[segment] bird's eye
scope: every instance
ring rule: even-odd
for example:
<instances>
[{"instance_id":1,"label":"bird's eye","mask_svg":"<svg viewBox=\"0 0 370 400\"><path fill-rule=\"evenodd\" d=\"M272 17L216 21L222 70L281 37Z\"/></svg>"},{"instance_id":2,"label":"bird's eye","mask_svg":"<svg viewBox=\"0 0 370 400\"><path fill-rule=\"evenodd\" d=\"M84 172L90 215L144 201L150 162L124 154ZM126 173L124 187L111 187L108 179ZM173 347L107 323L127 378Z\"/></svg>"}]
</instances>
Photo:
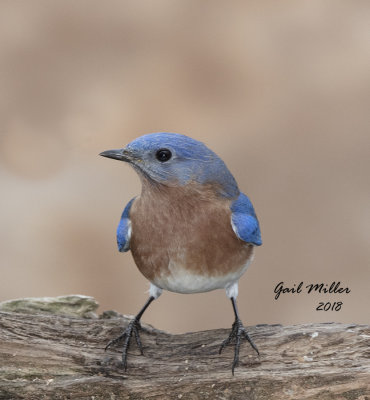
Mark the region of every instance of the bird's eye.
<instances>
[{"instance_id":1,"label":"bird's eye","mask_svg":"<svg viewBox=\"0 0 370 400\"><path fill-rule=\"evenodd\" d=\"M168 149L163 148L163 149L158 150L156 154L156 158L161 162L165 162L171 159L172 155L171 151Z\"/></svg>"}]
</instances>

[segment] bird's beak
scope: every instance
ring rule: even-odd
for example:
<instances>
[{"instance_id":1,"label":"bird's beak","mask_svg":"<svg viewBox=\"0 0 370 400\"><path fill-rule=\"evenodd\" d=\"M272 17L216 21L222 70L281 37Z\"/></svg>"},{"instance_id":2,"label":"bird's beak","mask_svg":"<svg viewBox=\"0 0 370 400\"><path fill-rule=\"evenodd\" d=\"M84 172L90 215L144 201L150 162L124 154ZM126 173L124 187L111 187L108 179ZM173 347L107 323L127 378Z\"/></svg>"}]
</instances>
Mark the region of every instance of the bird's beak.
<instances>
[{"instance_id":1,"label":"bird's beak","mask_svg":"<svg viewBox=\"0 0 370 400\"><path fill-rule=\"evenodd\" d=\"M124 148L122 149L118 149L108 150L100 153L99 155L105 157L114 159L122 161L128 162L132 161L132 156L129 151L128 151Z\"/></svg>"}]
</instances>

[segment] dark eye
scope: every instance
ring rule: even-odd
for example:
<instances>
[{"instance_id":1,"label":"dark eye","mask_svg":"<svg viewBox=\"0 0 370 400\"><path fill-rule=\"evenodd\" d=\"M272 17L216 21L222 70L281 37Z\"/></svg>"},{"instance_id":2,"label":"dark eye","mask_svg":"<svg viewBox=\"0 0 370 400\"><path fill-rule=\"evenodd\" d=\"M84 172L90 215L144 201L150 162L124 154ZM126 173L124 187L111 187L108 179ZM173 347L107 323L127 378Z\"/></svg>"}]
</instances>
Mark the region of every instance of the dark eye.
<instances>
[{"instance_id":1,"label":"dark eye","mask_svg":"<svg viewBox=\"0 0 370 400\"><path fill-rule=\"evenodd\" d=\"M156 156L157 160L159 160L161 162L165 162L169 160L172 156L172 154L170 150L165 148L157 151Z\"/></svg>"}]
</instances>

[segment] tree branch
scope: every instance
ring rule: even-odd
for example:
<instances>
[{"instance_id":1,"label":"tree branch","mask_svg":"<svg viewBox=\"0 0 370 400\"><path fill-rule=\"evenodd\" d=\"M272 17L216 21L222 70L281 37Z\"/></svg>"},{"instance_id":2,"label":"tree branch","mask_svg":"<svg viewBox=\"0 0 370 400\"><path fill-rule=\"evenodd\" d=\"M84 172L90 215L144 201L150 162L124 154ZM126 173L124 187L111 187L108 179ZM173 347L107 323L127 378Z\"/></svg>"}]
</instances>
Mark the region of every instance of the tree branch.
<instances>
[{"instance_id":1,"label":"tree branch","mask_svg":"<svg viewBox=\"0 0 370 400\"><path fill-rule=\"evenodd\" d=\"M104 347L111 338L120 334L123 326L127 326L129 319L114 312L107 312L98 318L94 313L97 303L93 298L81 296L67 296L49 299L24 299L0 304L0 399L165 399L302 399L353 399L370 400L370 326L332 323L290 326L270 325L258 325L247 329L262 354L259 359L248 343L242 343L239 366L235 372L235 376L231 376L232 346L227 347L222 354L218 354L220 343L229 334L225 329L174 335L160 331L143 324L141 335L145 355L141 356L134 342L131 346L127 373L122 369L120 347L115 347L104 353Z\"/></svg>"}]
</instances>

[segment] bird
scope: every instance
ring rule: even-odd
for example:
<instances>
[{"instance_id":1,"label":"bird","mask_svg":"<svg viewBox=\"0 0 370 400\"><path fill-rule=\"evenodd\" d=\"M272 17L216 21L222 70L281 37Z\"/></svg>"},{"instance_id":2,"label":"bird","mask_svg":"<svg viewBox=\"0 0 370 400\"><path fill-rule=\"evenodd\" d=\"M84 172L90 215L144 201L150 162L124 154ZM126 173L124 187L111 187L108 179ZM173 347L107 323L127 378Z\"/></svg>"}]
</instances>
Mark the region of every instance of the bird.
<instances>
[{"instance_id":1,"label":"bird","mask_svg":"<svg viewBox=\"0 0 370 400\"><path fill-rule=\"evenodd\" d=\"M159 132L146 134L135 139L123 148L103 151L101 156L126 162L135 170L140 179L142 188L141 194L130 200L124 209L117 228L117 245L120 252L130 251L139 270L150 283L149 297L142 308L118 337L110 340L105 350L123 340L122 361L125 370L127 370L128 349L133 338L143 356L143 348L139 332L141 328L141 318L150 304L162 294L163 290L185 294L205 292L224 288L227 296L231 301L235 318L229 335L221 342L219 353L229 344L234 343L234 357L231 365L232 375L239 362L239 352L242 339L246 339L259 356L259 351L242 323L236 301L238 294L238 281L253 260L255 247L262 244L259 222L250 199L239 190L236 180L220 157L201 142L190 137L176 133Z\"/></svg>"}]
</instances>

